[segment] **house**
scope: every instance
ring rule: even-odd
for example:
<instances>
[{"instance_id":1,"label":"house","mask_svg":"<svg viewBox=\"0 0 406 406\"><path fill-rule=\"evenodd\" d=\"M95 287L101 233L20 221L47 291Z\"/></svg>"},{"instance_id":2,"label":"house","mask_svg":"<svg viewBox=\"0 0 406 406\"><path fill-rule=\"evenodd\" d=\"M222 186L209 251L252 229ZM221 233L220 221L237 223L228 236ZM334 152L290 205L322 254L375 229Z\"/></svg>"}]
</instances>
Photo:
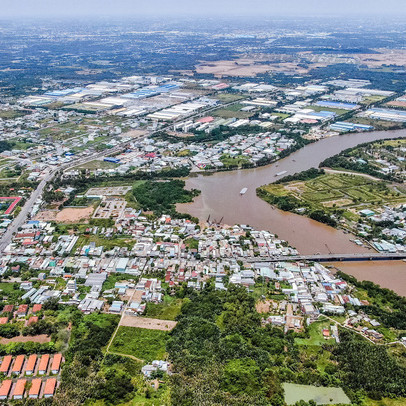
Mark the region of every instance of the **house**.
<instances>
[{"instance_id":1,"label":"house","mask_svg":"<svg viewBox=\"0 0 406 406\"><path fill-rule=\"evenodd\" d=\"M2 313L12 313L14 310L14 306L12 305L5 305L3 309Z\"/></svg>"},{"instance_id":2,"label":"house","mask_svg":"<svg viewBox=\"0 0 406 406\"><path fill-rule=\"evenodd\" d=\"M37 355L35 354L31 354L28 359L27 364L25 370L25 374L28 375L33 375L37 361Z\"/></svg>"},{"instance_id":3,"label":"house","mask_svg":"<svg viewBox=\"0 0 406 406\"><path fill-rule=\"evenodd\" d=\"M0 368L0 373L7 375L11 365L12 360L12 356L10 355L5 355L3 359Z\"/></svg>"},{"instance_id":4,"label":"house","mask_svg":"<svg viewBox=\"0 0 406 406\"><path fill-rule=\"evenodd\" d=\"M58 353L59 354L55 354L55 355L53 358L51 366L51 373L53 374L57 374L59 373L62 360L62 354Z\"/></svg>"},{"instance_id":5,"label":"house","mask_svg":"<svg viewBox=\"0 0 406 406\"><path fill-rule=\"evenodd\" d=\"M45 382L44 395L43 393L44 398L48 398L53 396L55 391L56 385L56 378L50 378Z\"/></svg>"},{"instance_id":6,"label":"house","mask_svg":"<svg viewBox=\"0 0 406 406\"><path fill-rule=\"evenodd\" d=\"M38 322L38 316L31 316L28 321L27 325L29 326L37 322Z\"/></svg>"},{"instance_id":7,"label":"house","mask_svg":"<svg viewBox=\"0 0 406 406\"><path fill-rule=\"evenodd\" d=\"M28 306L27 304L23 304L19 306L17 312L17 317L25 317L27 315L28 311Z\"/></svg>"},{"instance_id":8,"label":"house","mask_svg":"<svg viewBox=\"0 0 406 406\"><path fill-rule=\"evenodd\" d=\"M32 399L37 399L39 396L42 384L42 380L40 378L36 378L31 381L31 387L29 391L29 398Z\"/></svg>"},{"instance_id":9,"label":"house","mask_svg":"<svg viewBox=\"0 0 406 406\"><path fill-rule=\"evenodd\" d=\"M8 317L0 317L0 325L3 325L8 323Z\"/></svg>"},{"instance_id":10,"label":"house","mask_svg":"<svg viewBox=\"0 0 406 406\"><path fill-rule=\"evenodd\" d=\"M22 371L22 368L25 360L25 356L23 355L18 355L15 360L14 363L12 370L12 374L15 375L20 375Z\"/></svg>"},{"instance_id":11,"label":"house","mask_svg":"<svg viewBox=\"0 0 406 406\"><path fill-rule=\"evenodd\" d=\"M23 399L24 394L25 390L25 386L27 381L24 379L19 379L16 384L13 394L13 399L15 400L19 399Z\"/></svg>"},{"instance_id":12,"label":"house","mask_svg":"<svg viewBox=\"0 0 406 406\"><path fill-rule=\"evenodd\" d=\"M1 385L0 390L0 400L4 400L8 398L12 385L12 380L4 380Z\"/></svg>"},{"instance_id":13,"label":"house","mask_svg":"<svg viewBox=\"0 0 406 406\"><path fill-rule=\"evenodd\" d=\"M42 309L42 304L34 304L33 308L32 309L32 313L35 313L33 314L40 312Z\"/></svg>"},{"instance_id":14,"label":"house","mask_svg":"<svg viewBox=\"0 0 406 406\"><path fill-rule=\"evenodd\" d=\"M21 282L20 287L20 289L26 290L27 291L31 289L33 284L32 283L31 281L24 281L26 282Z\"/></svg>"},{"instance_id":15,"label":"house","mask_svg":"<svg viewBox=\"0 0 406 406\"><path fill-rule=\"evenodd\" d=\"M44 354L41 358L38 370L38 374L41 375L45 375L48 369L49 359L50 358L49 354Z\"/></svg>"}]
</instances>

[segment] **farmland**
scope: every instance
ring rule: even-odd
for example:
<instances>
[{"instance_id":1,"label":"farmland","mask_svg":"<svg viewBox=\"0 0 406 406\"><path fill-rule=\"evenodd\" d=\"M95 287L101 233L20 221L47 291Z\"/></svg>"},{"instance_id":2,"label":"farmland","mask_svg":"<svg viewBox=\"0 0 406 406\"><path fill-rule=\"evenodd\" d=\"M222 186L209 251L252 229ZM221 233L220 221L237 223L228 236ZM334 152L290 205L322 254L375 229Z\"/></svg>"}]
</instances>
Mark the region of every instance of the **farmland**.
<instances>
[{"instance_id":1,"label":"farmland","mask_svg":"<svg viewBox=\"0 0 406 406\"><path fill-rule=\"evenodd\" d=\"M360 218L359 211L364 209L377 210L384 205L397 206L406 202L406 195L400 191L380 181L376 181L365 177L349 174L322 174L313 179L302 181L294 181L278 184L272 184L258 188L258 195L268 202L277 206L282 210L299 212L308 215L316 220L332 225L337 225L338 220L342 223L349 222L353 224ZM324 216L336 218L331 223L323 220Z\"/></svg>"}]
</instances>

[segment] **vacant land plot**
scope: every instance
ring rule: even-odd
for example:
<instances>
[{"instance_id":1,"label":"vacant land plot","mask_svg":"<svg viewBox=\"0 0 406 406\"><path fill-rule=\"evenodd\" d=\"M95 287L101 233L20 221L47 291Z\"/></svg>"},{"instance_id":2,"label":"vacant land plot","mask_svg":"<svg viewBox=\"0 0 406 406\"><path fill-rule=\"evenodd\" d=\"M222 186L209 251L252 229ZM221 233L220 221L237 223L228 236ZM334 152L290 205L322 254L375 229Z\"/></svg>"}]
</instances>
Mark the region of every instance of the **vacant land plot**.
<instances>
[{"instance_id":1,"label":"vacant land plot","mask_svg":"<svg viewBox=\"0 0 406 406\"><path fill-rule=\"evenodd\" d=\"M34 342L43 344L51 341L51 337L46 335L47 334L41 334L43 335L29 336L17 336L9 339L5 338L1 338L0 340L0 344L2 345L6 345L10 343L17 343Z\"/></svg>"},{"instance_id":2,"label":"vacant land plot","mask_svg":"<svg viewBox=\"0 0 406 406\"><path fill-rule=\"evenodd\" d=\"M334 113L338 116L350 112L351 110L340 109L338 108L328 107L312 105L308 107L317 112L322 111L329 111Z\"/></svg>"},{"instance_id":3,"label":"vacant land plot","mask_svg":"<svg viewBox=\"0 0 406 406\"><path fill-rule=\"evenodd\" d=\"M332 323L328 320L321 320L323 321L318 321L314 323L310 324L308 331L310 337L305 339L301 338L295 338L295 344L299 345L312 346L320 346L328 342L330 344L335 342L333 338L327 339L324 338L322 332L323 329L328 329Z\"/></svg>"},{"instance_id":4,"label":"vacant land plot","mask_svg":"<svg viewBox=\"0 0 406 406\"><path fill-rule=\"evenodd\" d=\"M229 106L225 108L221 108L212 112L211 114L216 117L229 118L245 119L250 117L254 114L253 112L249 112L241 111L241 110L244 106L238 103Z\"/></svg>"},{"instance_id":5,"label":"vacant land plot","mask_svg":"<svg viewBox=\"0 0 406 406\"><path fill-rule=\"evenodd\" d=\"M182 303L182 299L176 299L170 296L166 296L163 302L158 304L150 303L147 304L145 315L151 318L165 320L174 320L180 314ZM137 299L132 299L135 301Z\"/></svg>"},{"instance_id":6,"label":"vacant land plot","mask_svg":"<svg viewBox=\"0 0 406 406\"><path fill-rule=\"evenodd\" d=\"M81 208L66 208L56 214L56 221L60 222L71 223L76 223L85 220L89 219L92 214L94 209L93 206L89 206L91 207Z\"/></svg>"},{"instance_id":7,"label":"vacant land plot","mask_svg":"<svg viewBox=\"0 0 406 406\"><path fill-rule=\"evenodd\" d=\"M102 169L112 169L117 168L118 164L101 160L95 160L88 162L79 166L75 167L75 169L87 169L91 170Z\"/></svg>"},{"instance_id":8,"label":"vacant land plot","mask_svg":"<svg viewBox=\"0 0 406 406\"><path fill-rule=\"evenodd\" d=\"M241 166L250 162L250 160L247 156L241 155L236 156L232 157L227 154L225 154L221 156L220 160L224 165L226 167L241 167Z\"/></svg>"},{"instance_id":9,"label":"vacant land plot","mask_svg":"<svg viewBox=\"0 0 406 406\"><path fill-rule=\"evenodd\" d=\"M283 387L285 394L285 402L289 405L293 405L302 400L308 402L312 399L318 405L323 405L348 404L352 403L345 393L342 388L326 387L319 387L307 385L303 385L288 383L283 383Z\"/></svg>"},{"instance_id":10,"label":"vacant land plot","mask_svg":"<svg viewBox=\"0 0 406 406\"><path fill-rule=\"evenodd\" d=\"M244 96L240 94L228 93L223 93L215 96L214 99L217 99L225 103L233 102L234 101L241 100L245 98Z\"/></svg>"},{"instance_id":11,"label":"vacant land plot","mask_svg":"<svg viewBox=\"0 0 406 406\"><path fill-rule=\"evenodd\" d=\"M120 326L110 348L111 352L115 352L130 355L148 362L155 360L160 360L165 358L165 347L168 337L168 333L164 331L153 330L140 328Z\"/></svg>"},{"instance_id":12,"label":"vacant land plot","mask_svg":"<svg viewBox=\"0 0 406 406\"><path fill-rule=\"evenodd\" d=\"M166 331L171 331L175 327L177 323L176 321L164 320L149 318L139 317L126 315L122 319L119 326L135 327L144 329L148 329Z\"/></svg>"},{"instance_id":13,"label":"vacant land plot","mask_svg":"<svg viewBox=\"0 0 406 406\"><path fill-rule=\"evenodd\" d=\"M256 304L256 309L258 313L269 313L273 308L273 301L271 300L264 300L262 301L258 301Z\"/></svg>"},{"instance_id":14,"label":"vacant land plot","mask_svg":"<svg viewBox=\"0 0 406 406\"><path fill-rule=\"evenodd\" d=\"M127 192L131 190L133 188L130 186L117 186L113 187L99 187L91 188L87 191L85 195L88 196L97 196L101 197L106 196L124 196Z\"/></svg>"}]
</instances>

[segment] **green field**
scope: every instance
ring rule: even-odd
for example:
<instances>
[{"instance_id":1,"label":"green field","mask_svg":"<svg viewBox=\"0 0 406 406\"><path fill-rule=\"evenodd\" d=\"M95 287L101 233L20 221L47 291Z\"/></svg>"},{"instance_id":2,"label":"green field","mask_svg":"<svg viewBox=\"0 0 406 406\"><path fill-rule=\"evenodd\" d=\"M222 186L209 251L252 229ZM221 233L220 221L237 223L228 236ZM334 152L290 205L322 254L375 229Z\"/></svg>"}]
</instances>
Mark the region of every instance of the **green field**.
<instances>
[{"instance_id":1,"label":"green field","mask_svg":"<svg viewBox=\"0 0 406 406\"><path fill-rule=\"evenodd\" d=\"M255 113L251 112L248 112L240 111L244 106L244 105L237 103L224 108L219 108L218 110L214 110L211 114L216 117L221 117L226 119L229 118L246 119L250 117Z\"/></svg>"},{"instance_id":2,"label":"green field","mask_svg":"<svg viewBox=\"0 0 406 406\"><path fill-rule=\"evenodd\" d=\"M373 400L369 399L364 402L365 406L405 406L406 404L406 398L392 399L388 398L384 398L380 400Z\"/></svg>"},{"instance_id":3,"label":"green field","mask_svg":"<svg viewBox=\"0 0 406 406\"><path fill-rule=\"evenodd\" d=\"M68 139L74 137L82 136L86 135L86 126L70 122L69 122L45 128L39 130L40 135L47 137L51 137L55 140L61 140Z\"/></svg>"},{"instance_id":4,"label":"green field","mask_svg":"<svg viewBox=\"0 0 406 406\"><path fill-rule=\"evenodd\" d=\"M377 95L376 96L372 95L370 96L365 97L361 103L361 104L366 105L374 104L375 103L380 102L385 99L385 96L381 96Z\"/></svg>"},{"instance_id":5,"label":"green field","mask_svg":"<svg viewBox=\"0 0 406 406\"><path fill-rule=\"evenodd\" d=\"M81 235L78 240L74 247L72 253L78 248L93 242L98 246L103 246L105 250L109 250L115 247L126 247L130 249L134 246L135 242L134 240L127 236L122 237L110 238L105 238L101 235L87 234L89 235Z\"/></svg>"},{"instance_id":6,"label":"green field","mask_svg":"<svg viewBox=\"0 0 406 406\"><path fill-rule=\"evenodd\" d=\"M164 331L146 329L131 327L126 327L120 326L110 348L110 351L123 354L131 355L139 359L149 362L155 360L162 360L166 357L165 348L166 342L168 338L168 333Z\"/></svg>"},{"instance_id":7,"label":"green field","mask_svg":"<svg viewBox=\"0 0 406 406\"><path fill-rule=\"evenodd\" d=\"M319 387L308 385L301 385L290 383L284 383L283 386L285 394L285 402L289 405L293 405L297 402L303 400L307 402L313 400L318 405L327 405L348 404L352 403L345 393L342 388L326 387Z\"/></svg>"},{"instance_id":8,"label":"green field","mask_svg":"<svg viewBox=\"0 0 406 406\"><path fill-rule=\"evenodd\" d=\"M350 112L352 110L347 110L343 109L326 107L320 106L312 105L308 107L310 108L316 112L325 111L333 112L337 114L337 116Z\"/></svg>"},{"instance_id":9,"label":"green field","mask_svg":"<svg viewBox=\"0 0 406 406\"><path fill-rule=\"evenodd\" d=\"M331 338L329 339L325 339L322 334L322 330L331 326L332 322L329 320L324 320L322 321L318 321L311 324L308 329L308 332L310 336L309 338L295 338L295 344L302 346L320 346L327 343L331 344L335 342L335 340Z\"/></svg>"},{"instance_id":10,"label":"green field","mask_svg":"<svg viewBox=\"0 0 406 406\"><path fill-rule=\"evenodd\" d=\"M183 303L181 299L177 299L171 296L165 296L163 302L158 304L150 303L147 304L145 315L147 317L160 319L165 320L174 320L180 314L181 310L182 303Z\"/></svg>"},{"instance_id":11,"label":"green field","mask_svg":"<svg viewBox=\"0 0 406 406\"><path fill-rule=\"evenodd\" d=\"M226 168L229 167L240 167L244 164L246 164L250 162L249 158L248 157L243 155L239 155L234 157L230 157L232 156L225 154L221 156L220 160L224 165Z\"/></svg>"},{"instance_id":12,"label":"green field","mask_svg":"<svg viewBox=\"0 0 406 406\"><path fill-rule=\"evenodd\" d=\"M218 94L213 98L216 99L217 99L224 103L229 103L235 101L241 100L245 98L244 96L240 94L228 93L220 93L222 94Z\"/></svg>"},{"instance_id":13,"label":"green field","mask_svg":"<svg viewBox=\"0 0 406 406\"><path fill-rule=\"evenodd\" d=\"M305 181L295 181L279 184L272 184L259 188L271 196L291 196L295 198L299 206L306 207L310 210L332 210L339 208L346 210L350 210L351 214L356 215L360 210L368 208L372 210L385 204L394 205L401 204L406 202L406 195L398 193L393 189L382 182L375 181L361 176L345 174L325 174L313 179Z\"/></svg>"},{"instance_id":14,"label":"green field","mask_svg":"<svg viewBox=\"0 0 406 406\"><path fill-rule=\"evenodd\" d=\"M4 120L13 119L23 116L24 116L24 113L20 111L12 110L0 110L0 118Z\"/></svg>"},{"instance_id":15,"label":"green field","mask_svg":"<svg viewBox=\"0 0 406 406\"><path fill-rule=\"evenodd\" d=\"M392 121L376 120L368 118L356 116L352 117L349 121L353 122L352 123L369 125L374 126L376 130L383 130L396 129L401 128L401 123L393 122Z\"/></svg>"},{"instance_id":16,"label":"green field","mask_svg":"<svg viewBox=\"0 0 406 406\"><path fill-rule=\"evenodd\" d=\"M81 165L77 167L74 168L77 169L87 169L91 170L102 169L113 169L117 167L119 165L112 162L108 162L99 160L94 160Z\"/></svg>"}]
</instances>

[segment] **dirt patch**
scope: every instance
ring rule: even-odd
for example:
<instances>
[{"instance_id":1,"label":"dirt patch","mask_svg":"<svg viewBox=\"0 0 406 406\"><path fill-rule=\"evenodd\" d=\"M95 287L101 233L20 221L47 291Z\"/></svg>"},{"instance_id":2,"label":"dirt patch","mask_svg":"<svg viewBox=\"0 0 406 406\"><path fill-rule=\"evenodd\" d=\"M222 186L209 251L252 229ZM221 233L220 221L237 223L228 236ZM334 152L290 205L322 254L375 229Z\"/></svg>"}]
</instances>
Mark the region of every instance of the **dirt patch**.
<instances>
[{"instance_id":1,"label":"dirt patch","mask_svg":"<svg viewBox=\"0 0 406 406\"><path fill-rule=\"evenodd\" d=\"M156 319L146 318L134 316L124 315L119 325L121 326L134 327L148 329L166 331L170 331L176 326L177 322L175 321L162 320Z\"/></svg>"},{"instance_id":2,"label":"dirt patch","mask_svg":"<svg viewBox=\"0 0 406 406\"><path fill-rule=\"evenodd\" d=\"M121 134L121 137L127 137L138 138L146 135L147 133L147 131L145 130L131 130L127 132Z\"/></svg>"},{"instance_id":3,"label":"dirt patch","mask_svg":"<svg viewBox=\"0 0 406 406\"><path fill-rule=\"evenodd\" d=\"M258 313L269 313L273 308L273 301L271 300L266 300L264 301L260 301L256 303L256 309Z\"/></svg>"},{"instance_id":4,"label":"dirt patch","mask_svg":"<svg viewBox=\"0 0 406 406\"><path fill-rule=\"evenodd\" d=\"M44 211L40 211L34 218L34 220L41 221L55 221L56 219L57 213L58 215L59 210L42 210Z\"/></svg>"},{"instance_id":5,"label":"dirt patch","mask_svg":"<svg viewBox=\"0 0 406 406\"><path fill-rule=\"evenodd\" d=\"M82 220L86 220L90 218L94 210L94 209L91 205L90 207L82 208L66 208L59 212L56 216L55 220L60 222L69 223L74 223L78 222Z\"/></svg>"},{"instance_id":6,"label":"dirt patch","mask_svg":"<svg viewBox=\"0 0 406 406\"><path fill-rule=\"evenodd\" d=\"M31 336L19 336L8 339L6 338L1 338L0 340L0 344L2 345L6 345L10 343L17 343L34 342L44 344L42 343L47 343L51 341L51 337L48 336L44 334L43 335Z\"/></svg>"}]
</instances>

